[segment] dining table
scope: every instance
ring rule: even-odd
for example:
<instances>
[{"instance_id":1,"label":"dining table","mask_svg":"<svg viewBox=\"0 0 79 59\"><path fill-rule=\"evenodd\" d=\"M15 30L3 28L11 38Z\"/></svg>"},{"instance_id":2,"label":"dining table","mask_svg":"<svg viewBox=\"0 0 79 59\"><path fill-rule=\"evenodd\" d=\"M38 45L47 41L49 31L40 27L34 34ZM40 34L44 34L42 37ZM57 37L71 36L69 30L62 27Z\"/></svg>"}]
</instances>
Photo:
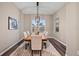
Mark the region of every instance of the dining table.
<instances>
[{"instance_id":1,"label":"dining table","mask_svg":"<svg viewBox=\"0 0 79 59\"><path fill-rule=\"evenodd\" d=\"M25 39L23 36L23 40L27 42L30 42L30 47L31 45L32 35L28 35ZM47 41L47 36L43 35L41 41L42 39L42 45L43 47L43 42L46 41Z\"/></svg>"},{"instance_id":2,"label":"dining table","mask_svg":"<svg viewBox=\"0 0 79 59\"><path fill-rule=\"evenodd\" d=\"M32 36L30 35L25 38L23 36L23 40L26 41L31 41L32 40ZM47 37L46 36L42 36L42 41L47 41Z\"/></svg>"}]
</instances>

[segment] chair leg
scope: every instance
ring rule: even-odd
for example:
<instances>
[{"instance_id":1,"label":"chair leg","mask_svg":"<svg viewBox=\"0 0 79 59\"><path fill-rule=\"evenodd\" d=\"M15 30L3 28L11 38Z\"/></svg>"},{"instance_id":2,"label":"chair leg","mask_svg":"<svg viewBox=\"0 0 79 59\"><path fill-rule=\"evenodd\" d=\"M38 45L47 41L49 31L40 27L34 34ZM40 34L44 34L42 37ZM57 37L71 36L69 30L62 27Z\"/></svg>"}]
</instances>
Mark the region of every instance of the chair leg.
<instances>
[{"instance_id":1,"label":"chair leg","mask_svg":"<svg viewBox=\"0 0 79 59\"><path fill-rule=\"evenodd\" d=\"M47 46L46 43L44 43L44 47L46 50Z\"/></svg>"},{"instance_id":2,"label":"chair leg","mask_svg":"<svg viewBox=\"0 0 79 59\"><path fill-rule=\"evenodd\" d=\"M40 56L42 56L41 51L40 49Z\"/></svg>"},{"instance_id":3,"label":"chair leg","mask_svg":"<svg viewBox=\"0 0 79 59\"><path fill-rule=\"evenodd\" d=\"M27 44L25 42L25 49L27 49Z\"/></svg>"},{"instance_id":4,"label":"chair leg","mask_svg":"<svg viewBox=\"0 0 79 59\"><path fill-rule=\"evenodd\" d=\"M29 43L29 49L31 49L31 43Z\"/></svg>"},{"instance_id":5,"label":"chair leg","mask_svg":"<svg viewBox=\"0 0 79 59\"><path fill-rule=\"evenodd\" d=\"M45 44L45 48L47 48L46 42Z\"/></svg>"},{"instance_id":6,"label":"chair leg","mask_svg":"<svg viewBox=\"0 0 79 59\"><path fill-rule=\"evenodd\" d=\"M43 41L42 43L42 50L43 48Z\"/></svg>"},{"instance_id":7,"label":"chair leg","mask_svg":"<svg viewBox=\"0 0 79 59\"><path fill-rule=\"evenodd\" d=\"M31 55L33 56L33 51L32 49Z\"/></svg>"}]
</instances>

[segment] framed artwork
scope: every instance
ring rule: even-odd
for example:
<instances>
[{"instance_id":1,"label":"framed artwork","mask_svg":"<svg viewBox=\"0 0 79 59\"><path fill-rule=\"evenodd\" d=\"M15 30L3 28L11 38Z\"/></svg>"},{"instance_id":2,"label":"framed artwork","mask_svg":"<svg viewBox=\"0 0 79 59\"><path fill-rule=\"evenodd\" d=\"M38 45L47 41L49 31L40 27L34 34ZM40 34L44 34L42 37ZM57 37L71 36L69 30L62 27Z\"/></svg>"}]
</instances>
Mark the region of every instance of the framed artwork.
<instances>
[{"instance_id":1,"label":"framed artwork","mask_svg":"<svg viewBox=\"0 0 79 59\"><path fill-rule=\"evenodd\" d=\"M56 32L59 32L59 17L57 17L56 20L56 30L55 28Z\"/></svg>"},{"instance_id":2,"label":"framed artwork","mask_svg":"<svg viewBox=\"0 0 79 59\"><path fill-rule=\"evenodd\" d=\"M56 27L56 32L59 32L59 27Z\"/></svg>"},{"instance_id":3,"label":"framed artwork","mask_svg":"<svg viewBox=\"0 0 79 59\"><path fill-rule=\"evenodd\" d=\"M9 17L8 18L8 29L11 30L16 30L17 28L17 20L15 18Z\"/></svg>"}]
</instances>

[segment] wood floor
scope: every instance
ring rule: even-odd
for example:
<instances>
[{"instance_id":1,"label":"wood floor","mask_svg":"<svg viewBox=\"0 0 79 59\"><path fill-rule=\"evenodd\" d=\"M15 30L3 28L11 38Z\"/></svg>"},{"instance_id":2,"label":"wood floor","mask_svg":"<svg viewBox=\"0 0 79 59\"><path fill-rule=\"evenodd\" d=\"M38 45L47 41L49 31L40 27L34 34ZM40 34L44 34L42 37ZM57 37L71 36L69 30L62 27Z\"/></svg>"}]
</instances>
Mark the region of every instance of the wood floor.
<instances>
[{"instance_id":1,"label":"wood floor","mask_svg":"<svg viewBox=\"0 0 79 59\"><path fill-rule=\"evenodd\" d=\"M50 42L55 48L62 56L65 56L66 48L66 46L65 46L56 40L52 38L48 38L48 39ZM20 46L24 41L23 40L17 44L7 51L1 56L9 56L12 52L16 50L16 47L17 49L19 45Z\"/></svg>"}]
</instances>

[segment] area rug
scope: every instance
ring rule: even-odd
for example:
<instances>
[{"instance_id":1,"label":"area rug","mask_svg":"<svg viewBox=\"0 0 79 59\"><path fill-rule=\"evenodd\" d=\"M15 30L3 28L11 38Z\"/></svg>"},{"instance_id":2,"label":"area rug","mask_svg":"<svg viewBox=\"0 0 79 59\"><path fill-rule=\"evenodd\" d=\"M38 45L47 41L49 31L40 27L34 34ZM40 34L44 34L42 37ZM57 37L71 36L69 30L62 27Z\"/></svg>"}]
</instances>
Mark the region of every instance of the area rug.
<instances>
[{"instance_id":1,"label":"area rug","mask_svg":"<svg viewBox=\"0 0 79 59\"><path fill-rule=\"evenodd\" d=\"M25 49L25 44L24 46L25 43L21 44L10 56L31 56L31 50L29 49ZM49 43L47 47L47 48L42 50L42 56L60 56L60 55L56 50L51 44L52 43L48 42ZM34 56L40 56L39 53L34 52L33 55Z\"/></svg>"}]
</instances>

